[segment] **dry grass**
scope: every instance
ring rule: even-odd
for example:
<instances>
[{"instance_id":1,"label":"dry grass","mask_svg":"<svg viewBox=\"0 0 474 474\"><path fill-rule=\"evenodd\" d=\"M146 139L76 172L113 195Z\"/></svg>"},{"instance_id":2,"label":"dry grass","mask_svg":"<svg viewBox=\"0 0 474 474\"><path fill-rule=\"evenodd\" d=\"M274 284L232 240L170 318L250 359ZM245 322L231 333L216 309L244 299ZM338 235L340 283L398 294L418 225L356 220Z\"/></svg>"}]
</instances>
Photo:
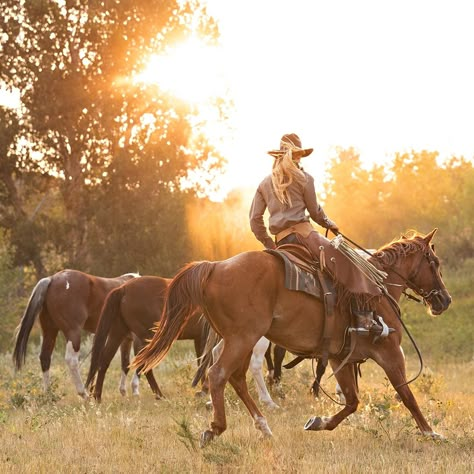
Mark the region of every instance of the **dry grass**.
<instances>
[{"instance_id":1,"label":"dry grass","mask_svg":"<svg viewBox=\"0 0 474 474\"><path fill-rule=\"evenodd\" d=\"M164 401L155 401L143 379L140 398L121 397L116 387L118 382L118 361L114 361L107 377L102 404L84 403L75 395L64 365L58 354L53 362L53 373L56 383L50 395L42 394L38 361L30 357L25 370L14 376L8 355L1 358L0 417L1 434L0 473L142 473L146 472L175 473L230 473L234 472L265 473L368 473L474 473L473 386L474 363L438 367L425 370L424 376L412 386L425 415L435 430L448 437L444 443L421 438L408 411L398 403L380 370L372 362L363 366L360 409L333 432L304 432L303 425L312 414L329 415L339 408L325 397L314 401L308 391L312 378L310 362L306 362L285 374L282 389L285 399L275 398L282 407L276 411L264 411L274 435L272 439L261 438L242 404L231 389L227 389L228 430L210 446L200 450L198 443L200 432L209 425L211 414L205 407L205 400L196 398L189 382L194 372L191 346L181 341L155 373L168 398ZM324 382L327 388L334 388L333 380ZM417 367L410 367L410 373L414 373Z\"/></svg>"}]
</instances>

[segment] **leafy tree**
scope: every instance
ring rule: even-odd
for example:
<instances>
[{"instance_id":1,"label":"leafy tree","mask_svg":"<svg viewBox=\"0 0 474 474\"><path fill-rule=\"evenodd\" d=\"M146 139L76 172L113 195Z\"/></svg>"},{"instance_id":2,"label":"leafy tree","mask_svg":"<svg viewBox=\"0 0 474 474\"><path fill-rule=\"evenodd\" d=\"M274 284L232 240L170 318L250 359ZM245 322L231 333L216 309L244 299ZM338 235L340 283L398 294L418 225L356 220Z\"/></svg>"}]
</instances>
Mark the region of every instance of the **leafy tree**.
<instances>
[{"instance_id":1,"label":"leafy tree","mask_svg":"<svg viewBox=\"0 0 474 474\"><path fill-rule=\"evenodd\" d=\"M396 154L392 163L385 169L377 165L368 170L363 168L358 154L351 149L345 150L340 149L337 156L331 161L327 172L329 177L328 182L325 210L329 216L337 221L343 233L364 246L375 248L389 241L410 228L426 234L436 227L440 229L440 234L437 239L443 258L452 265L474 255L472 240L474 169L472 163L462 158L453 158L441 166L437 161L438 153L426 151Z\"/></svg>"},{"instance_id":2,"label":"leafy tree","mask_svg":"<svg viewBox=\"0 0 474 474\"><path fill-rule=\"evenodd\" d=\"M190 117L196 111L156 88L133 80L151 55L165 51L168 44L195 34L207 37L210 43L217 35L217 28L197 1L184 3L172 0L106 1L69 0L65 2L4 0L0 20L2 59L0 66L0 79L8 88L20 90L21 106L18 121L11 117L9 128L2 128L2 160L7 159L8 167L2 168L3 202L16 221L24 223L17 227L5 220L1 225L13 230L11 237L18 251L18 264L34 263L39 278L45 271L44 259L54 254L57 264L85 269L92 268L93 257L96 264L101 242L111 238L113 226L106 229L107 236L100 235L107 209L122 230L141 236L144 225L135 210L158 205L162 216L168 213L168 220L176 212L175 203L182 199L180 186L188 171L200 166L214 171L220 164L219 158L205 140L190 143ZM135 248L114 246L115 255L134 255L147 249L139 239L135 239ZM151 194L138 189L152 179L161 201L150 200ZM134 228L125 225L130 216L119 213L121 206L132 212ZM25 182L26 192L14 194ZM48 213L41 204L49 200ZM99 267L109 274L104 261ZM128 236L122 243L131 243ZM156 232L149 227L148 234Z\"/></svg>"}]
</instances>

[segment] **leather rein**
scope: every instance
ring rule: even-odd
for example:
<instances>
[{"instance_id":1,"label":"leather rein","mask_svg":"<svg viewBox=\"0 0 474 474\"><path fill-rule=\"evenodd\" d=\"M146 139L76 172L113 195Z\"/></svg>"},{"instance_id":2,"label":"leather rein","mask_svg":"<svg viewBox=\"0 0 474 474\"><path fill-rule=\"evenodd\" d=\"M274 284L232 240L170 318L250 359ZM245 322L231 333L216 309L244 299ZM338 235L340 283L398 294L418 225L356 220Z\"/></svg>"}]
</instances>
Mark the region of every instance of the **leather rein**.
<instances>
[{"instance_id":1,"label":"leather rein","mask_svg":"<svg viewBox=\"0 0 474 474\"><path fill-rule=\"evenodd\" d=\"M397 386L395 389L411 383L417 379L421 375L423 368L423 361L421 353L413 337L402 319L399 304L386 290L385 295L390 303L395 313L411 342L418 356L420 363L420 367L418 373L412 379ZM408 294L403 290L403 294L408 298L424 304L428 304L428 299L439 294L441 290L432 290L428 292L417 286L407 278L406 278L390 266L391 271L401 278L405 285L421 297L422 300ZM434 276L435 276L435 261L432 257L430 251L424 253L420 260L424 258L427 259ZM375 257L375 255L353 241L343 234L339 232L342 237L364 252L371 257ZM420 270L420 265L411 279L415 278Z\"/></svg>"}]
</instances>

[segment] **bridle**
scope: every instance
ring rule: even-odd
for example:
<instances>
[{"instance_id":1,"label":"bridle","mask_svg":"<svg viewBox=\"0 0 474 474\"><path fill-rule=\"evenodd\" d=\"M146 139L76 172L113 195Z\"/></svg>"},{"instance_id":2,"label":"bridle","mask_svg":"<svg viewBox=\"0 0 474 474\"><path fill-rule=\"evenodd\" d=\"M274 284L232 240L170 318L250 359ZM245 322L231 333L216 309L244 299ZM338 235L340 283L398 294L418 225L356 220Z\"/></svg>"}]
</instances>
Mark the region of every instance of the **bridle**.
<instances>
[{"instance_id":1,"label":"bridle","mask_svg":"<svg viewBox=\"0 0 474 474\"><path fill-rule=\"evenodd\" d=\"M409 288L422 298L422 301L412 295L406 293L404 289L402 293L407 297L418 302L422 302L428 305L431 298L439 295L442 290L438 289L434 289L427 291L413 283L420 271L423 258L427 258L433 276L433 280L437 279L436 269L437 263L429 247L420 258L415 274L412 276L405 277L398 272L390 265L382 265L386 268L391 270L394 273L403 281L407 288ZM370 252L366 249L356 243L343 234L339 233L344 239L348 241L371 257L377 259L376 255ZM390 285L396 285L395 283Z\"/></svg>"},{"instance_id":2,"label":"bridle","mask_svg":"<svg viewBox=\"0 0 474 474\"><path fill-rule=\"evenodd\" d=\"M430 251L430 247L428 247L427 251L423 252L418 263L416 272L413 276L405 277L398 272L390 265L385 265L385 268L388 268L400 278L401 278L405 285L421 297L424 304L428 304L431 298L438 295L442 291L438 289L430 290L429 292L414 284L412 280L416 279L421 268L421 263L423 258L427 259L435 280L437 279L436 270L437 263ZM412 379L397 386L395 389L411 383L417 379L421 375L423 368L423 361L421 353L415 341L404 322L401 316L400 308L398 303L385 289L384 294L387 298L393 310L413 345L420 362L420 367L418 373ZM364 252L371 257L377 258L376 256L341 233L342 237ZM406 296L416 301L421 302L420 300L413 296L403 292Z\"/></svg>"},{"instance_id":3,"label":"bridle","mask_svg":"<svg viewBox=\"0 0 474 474\"><path fill-rule=\"evenodd\" d=\"M429 249L423 253L418 262L416 272L411 276L405 277L390 266L385 266L385 268L390 268L392 272L396 274L404 283L406 287L413 291L423 299L421 300L409 294L404 289L403 294L410 299L414 300L421 303L422 301L426 306L432 298L437 296L443 291L439 289L433 289L428 291L418 286L414 283L421 269L421 263L425 257L427 260L432 273L433 279L435 282L437 279L437 262Z\"/></svg>"}]
</instances>

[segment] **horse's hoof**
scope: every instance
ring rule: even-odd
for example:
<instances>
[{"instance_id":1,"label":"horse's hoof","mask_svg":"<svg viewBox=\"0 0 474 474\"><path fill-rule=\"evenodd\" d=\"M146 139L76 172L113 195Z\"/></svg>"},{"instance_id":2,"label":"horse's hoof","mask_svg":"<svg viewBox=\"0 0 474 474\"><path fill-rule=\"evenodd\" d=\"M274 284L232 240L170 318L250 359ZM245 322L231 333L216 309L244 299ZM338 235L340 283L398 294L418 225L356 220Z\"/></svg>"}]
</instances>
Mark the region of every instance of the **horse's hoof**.
<instances>
[{"instance_id":1,"label":"horse's hoof","mask_svg":"<svg viewBox=\"0 0 474 474\"><path fill-rule=\"evenodd\" d=\"M213 409L212 401L207 401L205 405L206 409L209 410L209 411Z\"/></svg>"},{"instance_id":2,"label":"horse's hoof","mask_svg":"<svg viewBox=\"0 0 474 474\"><path fill-rule=\"evenodd\" d=\"M305 431L306 430L313 431L319 431L324 430L324 423L321 417L314 416L309 419L304 426Z\"/></svg>"},{"instance_id":3,"label":"horse's hoof","mask_svg":"<svg viewBox=\"0 0 474 474\"><path fill-rule=\"evenodd\" d=\"M215 435L212 431L208 430L206 430L201 434L200 443L200 447L203 448L205 447L214 439Z\"/></svg>"},{"instance_id":4,"label":"horse's hoof","mask_svg":"<svg viewBox=\"0 0 474 474\"><path fill-rule=\"evenodd\" d=\"M424 433L425 438L436 441L447 441L446 437L440 434L433 431L432 432L428 432Z\"/></svg>"},{"instance_id":5,"label":"horse's hoof","mask_svg":"<svg viewBox=\"0 0 474 474\"><path fill-rule=\"evenodd\" d=\"M265 406L267 408L271 410L275 410L280 409L280 406L272 401L268 401L270 402L262 402Z\"/></svg>"}]
</instances>

